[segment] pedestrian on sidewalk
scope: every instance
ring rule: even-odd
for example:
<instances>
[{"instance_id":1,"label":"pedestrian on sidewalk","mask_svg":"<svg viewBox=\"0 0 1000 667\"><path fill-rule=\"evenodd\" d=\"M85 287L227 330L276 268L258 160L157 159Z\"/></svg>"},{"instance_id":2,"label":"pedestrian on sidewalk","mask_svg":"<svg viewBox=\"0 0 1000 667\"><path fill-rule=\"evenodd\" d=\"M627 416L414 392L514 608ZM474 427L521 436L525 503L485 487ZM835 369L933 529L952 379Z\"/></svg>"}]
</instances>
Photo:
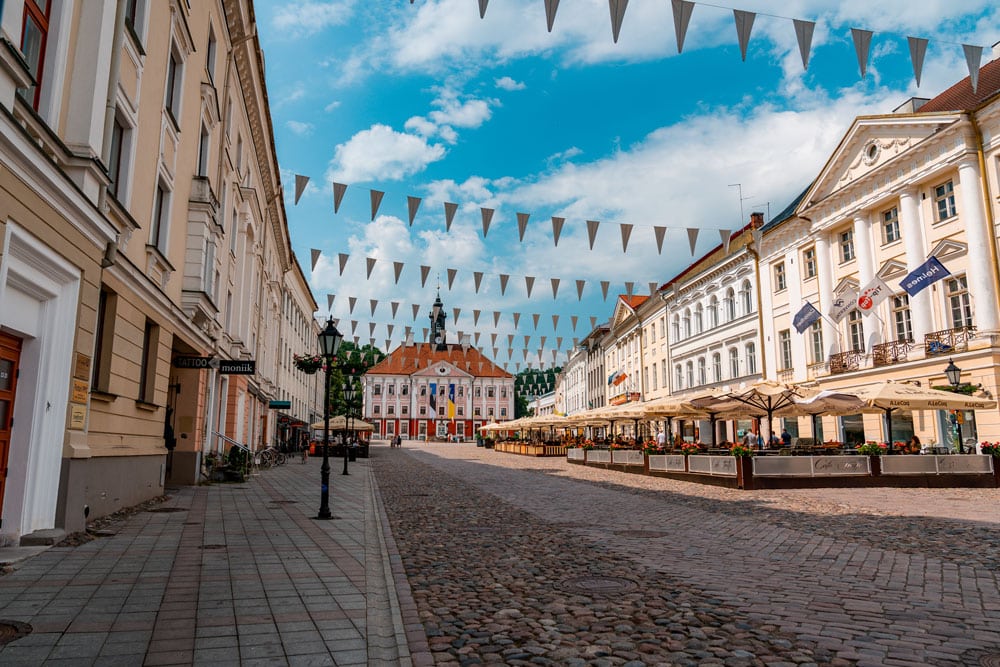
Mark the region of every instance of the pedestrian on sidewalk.
<instances>
[{"instance_id":1,"label":"pedestrian on sidewalk","mask_svg":"<svg viewBox=\"0 0 1000 667\"><path fill-rule=\"evenodd\" d=\"M308 445L302 446L301 455L301 463L303 464L307 463L309 451Z\"/></svg>"}]
</instances>

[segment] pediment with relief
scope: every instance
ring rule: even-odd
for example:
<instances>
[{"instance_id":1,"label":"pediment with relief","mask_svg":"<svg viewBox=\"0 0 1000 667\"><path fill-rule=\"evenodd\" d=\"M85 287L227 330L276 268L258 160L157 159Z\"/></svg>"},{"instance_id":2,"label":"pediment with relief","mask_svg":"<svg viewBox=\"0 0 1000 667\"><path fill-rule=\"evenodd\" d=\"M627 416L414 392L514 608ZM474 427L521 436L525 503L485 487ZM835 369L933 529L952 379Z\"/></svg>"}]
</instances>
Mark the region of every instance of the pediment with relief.
<instances>
[{"instance_id":1,"label":"pediment with relief","mask_svg":"<svg viewBox=\"0 0 1000 667\"><path fill-rule=\"evenodd\" d=\"M904 154L912 151L929 138L958 121L958 117L937 115L924 117L904 115L898 118L889 116L865 117L856 119L806 195L800 208L822 200L864 178L887 163Z\"/></svg>"},{"instance_id":2,"label":"pediment with relief","mask_svg":"<svg viewBox=\"0 0 1000 667\"><path fill-rule=\"evenodd\" d=\"M896 260L887 260L877 272L876 275L883 280L888 280L906 275L908 272L907 268L905 264Z\"/></svg>"},{"instance_id":3,"label":"pediment with relief","mask_svg":"<svg viewBox=\"0 0 1000 667\"><path fill-rule=\"evenodd\" d=\"M942 261L965 255L968 251L968 247L966 243L961 242L951 239L944 239L934 246L928 256L933 256Z\"/></svg>"}]
</instances>

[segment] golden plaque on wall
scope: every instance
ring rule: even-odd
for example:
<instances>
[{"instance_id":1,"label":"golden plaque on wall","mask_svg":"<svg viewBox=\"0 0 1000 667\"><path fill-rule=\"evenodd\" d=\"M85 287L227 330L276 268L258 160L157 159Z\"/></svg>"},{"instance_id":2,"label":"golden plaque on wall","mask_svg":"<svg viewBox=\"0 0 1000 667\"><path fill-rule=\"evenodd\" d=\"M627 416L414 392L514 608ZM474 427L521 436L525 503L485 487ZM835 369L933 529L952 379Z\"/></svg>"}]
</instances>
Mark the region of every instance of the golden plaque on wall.
<instances>
[{"instance_id":1,"label":"golden plaque on wall","mask_svg":"<svg viewBox=\"0 0 1000 667\"><path fill-rule=\"evenodd\" d=\"M85 428L86 418L86 406L73 403L71 406L70 428L74 430L82 430Z\"/></svg>"},{"instance_id":2,"label":"golden plaque on wall","mask_svg":"<svg viewBox=\"0 0 1000 667\"><path fill-rule=\"evenodd\" d=\"M74 378L72 388L71 402L76 403L81 403L86 404L88 396L88 392L89 386L87 381Z\"/></svg>"},{"instance_id":3,"label":"golden plaque on wall","mask_svg":"<svg viewBox=\"0 0 1000 667\"><path fill-rule=\"evenodd\" d=\"M81 353L77 353L75 364L74 377L83 380L89 380L90 376L91 362L91 357Z\"/></svg>"}]
</instances>

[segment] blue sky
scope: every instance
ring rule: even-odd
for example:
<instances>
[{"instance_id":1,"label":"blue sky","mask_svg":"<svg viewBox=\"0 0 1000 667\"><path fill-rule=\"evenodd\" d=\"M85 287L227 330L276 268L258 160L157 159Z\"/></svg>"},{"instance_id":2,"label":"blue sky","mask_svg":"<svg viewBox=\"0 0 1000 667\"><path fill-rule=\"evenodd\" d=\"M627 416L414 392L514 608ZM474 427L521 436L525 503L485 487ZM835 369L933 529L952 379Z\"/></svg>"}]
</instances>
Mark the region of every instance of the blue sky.
<instances>
[{"instance_id":1,"label":"blue sky","mask_svg":"<svg viewBox=\"0 0 1000 667\"><path fill-rule=\"evenodd\" d=\"M753 209L776 214L814 178L856 115L888 113L911 96L932 97L969 73L961 44L984 46L982 63L991 59L1000 12L993 2L814 0L695 4L681 55L677 51L670 0L631 0L615 45L606 0L572 0L560 4L551 34L546 28L543 0L492 0L481 20L477 0L255 0L292 243L325 318L329 293L343 333L384 349L387 337L397 346L407 325L421 341L439 278L450 332L479 333L478 346L510 371L562 362L574 339L586 337L592 317L605 322L629 282L636 294L649 294L649 282L664 283L693 261L686 229L699 228L698 257L719 242L719 230L738 230ZM792 19L816 21L808 71L802 69ZM757 12L745 61L741 61L733 10ZM906 36L929 39L920 88L915 84ZM874 31L866 75L862 80L850 28ZM312 179L297 206L293 204L295 173ZM371 222L369 189L385 191L378 217ZM333 213L333 181L349 185L338 214ZM408 225L407 196L423 198L413 226ZM445 201L460 205L450 231L445 231ZM517 212L531 214L523 242L518 241ZM552 215L566 218L557 247L553 242ZM480 206L496 209L484 239ZM653 226L667 227L662 253L657 251ZM586 220L601 221L591 250ZM622 225L632 225L626 252L622 246ZM312 249L323 251L314 271L310 271ZM351 255L341 275L338 254ZM421 265L432 267L422 288ZM577 297L577 280L585 281L582 300ZM397 285L393 263L404 264ZM511 276L502 295L499 275ZM558 279L558 298L553 298L552 279ZM484 274L477 294L474 273ZM525 278L535 278L530 298ZM600 282L611 284L605 301ZM415 321L411 304L422 306ZM368 257L376 261L368 278Z\"/></svg>"}]
</instances>

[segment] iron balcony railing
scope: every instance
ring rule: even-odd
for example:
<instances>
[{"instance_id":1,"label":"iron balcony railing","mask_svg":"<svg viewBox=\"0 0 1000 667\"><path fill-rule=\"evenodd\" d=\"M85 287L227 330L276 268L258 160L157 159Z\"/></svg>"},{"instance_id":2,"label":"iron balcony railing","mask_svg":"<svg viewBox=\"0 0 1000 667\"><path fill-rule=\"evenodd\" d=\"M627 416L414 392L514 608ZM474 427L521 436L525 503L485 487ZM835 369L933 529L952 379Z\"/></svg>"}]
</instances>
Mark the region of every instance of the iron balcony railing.
<instances>
[{"instance_id":1,"label":"iron balcony railing","mask_svg":"<svg viewBox=\"0 0 1000 667\"><path fill-rule=\"evenodd\" d=\"M968 341L976 337L976 326L964 326L925 334L924 340L925 356L945 355L966 350Z\"/></svg>"}]
</instances>

